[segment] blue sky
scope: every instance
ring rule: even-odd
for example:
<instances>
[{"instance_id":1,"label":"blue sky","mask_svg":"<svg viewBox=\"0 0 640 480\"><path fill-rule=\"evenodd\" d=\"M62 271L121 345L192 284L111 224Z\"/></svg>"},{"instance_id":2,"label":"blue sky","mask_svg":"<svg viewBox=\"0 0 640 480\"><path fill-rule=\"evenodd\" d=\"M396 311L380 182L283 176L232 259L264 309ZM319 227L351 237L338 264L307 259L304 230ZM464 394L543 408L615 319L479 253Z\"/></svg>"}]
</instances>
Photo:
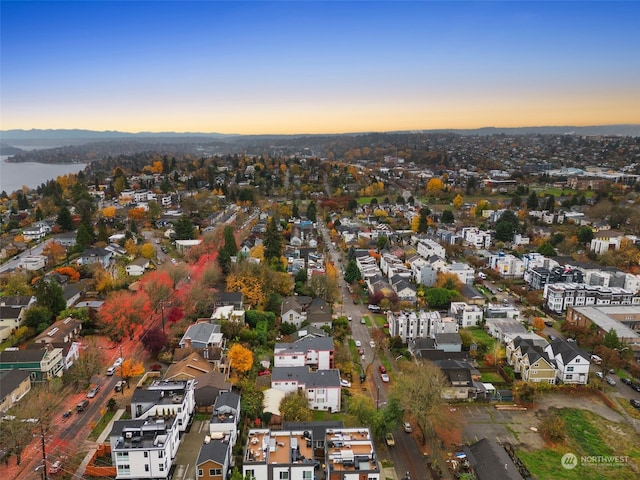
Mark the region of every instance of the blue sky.
<instances>
[{"instance_id":1,"label":"blue sky","mask_svg":"<svg viewBox=\"0 0 640 480\"><path fill-rule=\"evenodd\" d=\"M496 126L581 125L640 122L640 3L632 2L176 2L23 2L1 1L0 128L83 128L96 130L249 133L318 133Z\"/></svg>"}]
</instances>

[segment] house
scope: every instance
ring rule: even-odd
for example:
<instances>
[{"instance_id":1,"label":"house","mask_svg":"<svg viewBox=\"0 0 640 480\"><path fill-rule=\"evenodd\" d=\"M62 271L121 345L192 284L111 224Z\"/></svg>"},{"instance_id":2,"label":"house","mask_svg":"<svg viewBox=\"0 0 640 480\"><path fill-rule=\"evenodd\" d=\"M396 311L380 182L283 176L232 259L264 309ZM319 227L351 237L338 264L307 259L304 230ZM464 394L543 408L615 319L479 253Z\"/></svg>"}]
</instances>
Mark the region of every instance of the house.
<instances>
[{"instance_id":1,"label":"house","mask_svg":"<svg viewBox=\"0 0 640 480\"><path fill-rule=\"evenodd\" d=\"M322 370L312 371L307 367L274 367L272 370L271 381L271 387L288 393L297 391L300 389L304 390L309 404L309 408L315 410L323 410L331 412L339 412L341 408L341 394L340 373L338 369Z\"/></svg>"},{"instance_id":2,"label":"house","mask_svg":"<svg viewBox=\"0 0 640 480\"><path fill-rule=\"evenodd\" d=\"M31 383L30 372L23 370L9 370L5 371L0 371L0 413L6 413L12 406L20 401L31 389Z\"/></svg>"},{"instance_id":3,"label":"house","mask_svg":"<svg viewBox=\"0 0 640 480\"><path fill-rule=\"evenodd\" d=\"M46 222L40 221L23 230L22 234L26 242L27 241L38 241L42 239L47 235L51 233L52 229Z\"/></svg>"},{"instance_id":4,"label":"house","mask_svg":"<svg viewBox=\"0 0 640 480\"><path fill-rule=\"evenodd\" d=\"M307 307L307 319L311 325L318 327L325 326L332 326L332 321L331 306L323 299L314 297Z\"/></svg>"},{"instance_id":5,"label":"house","mask_svg":"<svg viewBox=\"0 0 640 480\"><path fill-rule=\"evenodd\" d=\"M78 338L82 328L82 321L72 317L68 317L64 319L56 321L41 333L34 339L34 343L46 344L47 343L69 343Z\"/></svg>"},{"instance_id":6,"label":"house","mask_svg":"<svg viewBox=\"0 0 640 480\"><path fill-rule=\"evenodd\" d=\"M184 334L179 343L180 348L194 348L219 347L224 347L225 340L219 324L212 323L207 319L201 320L194 324L190 325Z\"/></svg>"},{"instance_id":7,"label":"house","mask_svg":"<svg viewBox=\"0 0 640 480\"><path fill-rule=\"evenodd\" d=\"M218 372L212 372L210 373L204 373L195 377L195 390L194 395L196 406L199 410L203 410L210 411L219 395L224 392L230 392L232 388L232 384L227 381L226 373Z\"/></svg>"},{"instance_id":8,"label":"house","mask_svg":"<svg viewBox=\"0 0 640 480\"><path fill-rule=\"evenodd\" d=\"M229 306L234 306L238 310L244 310L243 301L243 296L242 292L216 292L214 295L214 307Z\"/></svg>"},{"instance_id":9,"label":"house","mask_svg":"<svg viewBox=\"0 0 640 480\"><path fill-rule=\"evenodd\" d=\"M477 480L524 480L518 469L505 449L493 440L484 437L483 439L469 446L464 446L463 450L466 455L466 460Z\"/></svg>"},{"instance_id":10,"label":"house","mask_svg":"<svg viewBox=\"0 0 640 480\"><path fill-rule=\"evenodd\" d=\"M308 366L314 369L321 370L326 370L334 368L334 343L332 337L324 337L308 336L291 343L276 343L274 350L274 367L281 367Z\"/></svg>"},{"instance_id":11,"label":"house","mask_svg":"<svg viewBox=\"0 0 640 480\"><path fill-rule=\"evenodd\" d=\"M216 306L212 314L211 315L210 320L214 322L223 321L231 321L243 324L245 320L245 310L242 308L235 305L223 305L221 306Z\"/></svg>"},{"instance_id":12,"label":"house","mask_svg":"<svg viewBox=\"0 0 640 480\"><path fill-rule=\"evenodd\" d=\"M62 349L63 364L64 370L69 369L79 357L82 344L78 341L71 341L67 342L59 341L60 342L42 343L28 343L25 349L40 350L48 348Z\"/></svg>"},{"instance_id":13,"label":"house","mask_svg":"<svg viewBox=\"0 0 640 480\"><path fill-rule=\"evenodd\" d=\"M474 396L475 390L474 381L472 377L472 368L470 364L464 361L456 360L437 360L432 362L439 367L447 380L447 385L444 386L441 394L442 398L448 401L453 400L466 400Z\"/></svg>"},{"instance_id":14,"label":"house","mask_svg":"<svg viewBox=\"0 0 640 480\"><path fill-rule=\"evenodd\" d=\"M90 248L84 250L76 262L80 265L87 265L100 264L104 269L108 268L110 264L113 257L113 253L103 248Z\"/></svg>"},{"instance_id":15,"label":"house","mask_svg":"<svg viewBox=\"0 0 640 480\"><path fill-rule=\"evenodd\" d=\"M219 438L223 437L227 438L232 447L237 440L240 410L240 395L232 392L221 392L215 402L212 415L209 424L209 433L212 438Z\"/></svg>"},{"instance_id":16,"label":"house","mask_svg":"<svg viewBox=\"0 0 640 480\"><path fill-rule=\"evenodd\" d=\"M168 479L181 439L177 422L178 416L165 414L158 418L145 418L115 421L109 436L111 451L112 463L116 470L116 479Z\"/></svg>"},{"instance_id":17,"label":"house","mask_svg":"<svg viewBox=\"0 0 640 480\"><path fill-rule=\"evenodd\" d=\"M449 312L452 317L455 318L458 323L459 327L464 328L474 327L479 325L482 323L483 315L483 311L478 305L470 305L464 302L451 302Z\"/></svg>"},{"instance_id":18,"label":"house","mask_svg":"<svg viewBox=\"0 0 640 480\"><path fill-rule=\"evenodd\" d=\"M11 336L16 329L20 327L23 321L26 310L26 308L22 306L8 306L0 304L0 342L5 340ZM0 297L1 301L3 297Z\"/></svg>"},{"instance_id":19,"label":"house","mask_svg":"<svg viewBox=\"0 0 640 480\"><path fill-rule=\"evenodd\" d=\"M179 361L170 365L165 373L163 378L166 380L191 380L201 375L210 373L214 371L215 367L200 355L195 352L193 352Z\"/></svg>"},{"instance_id":20,"label":"house","mask_svg":"<svg viewBox=\"0 0 640 480\"><path fill-rule=\"evenodd\" d=\"M314 479L314 472L319 463L314 460L311 432L299 430L289 431L280 431L265 429L250 429L245 446L242 464L242 471L243 479L261 480L304 479Z\"/></svg>"},{"instance_id":21,"label":"house","mask_svg":"<svg viewBox=\"0 0 640 480\"><path fill-rule=\"evenodd\" d=\"M194 393L195 380L175 381L166 381L154 381L145 387L136 388L131 398L131 414L134 419L145 419L168 415L175 416L176 427L179 432L185 432L191 421L195 406Z\"/></svg>"},{"instance_id":22,"label":"house","mask_svg":"<svg viewBox=\"0 0 640 480\"><path fill-rule=\"evenodd\" d=\"M44 269L46 265L47 257L42 255L29 255L31 256L22 257L19 264L19 267L29 271L35 271L39 270Z\"/></svg>"},{"instance_id":23,"label":"house","mask_svg":"<svg viewBox=\"0 0 640 480\"><path fill-rule=\"evenodd\" d=\"M232 464L232 445L225 439L209 439L205 438L205 442L201 447L197 458L195 466L197 473L197 480L227 480Z\"/></svg>"},{"instance_id":24,"label":"house","mask_svg":"<svg viewBox=\"0 0 640 480\"><path fill-rule=\"evenodd\" d=\"M281 306L281 318L282 322L287 322L296 326L296 328L300 328L301 324L307 319L306 308L311 303L311 298L302 296L300 297L291 296L284 299Z\"/></svg>"},{"instance_id":25,"label":"house","mask_svg":"<svg viewBox=\"0 0 640 480\"><path fill-rule=\"evenodd\" d=\"M130 263L125 267L126 273L130 276L139 276L143 275L147 268L149 268L150 263L149 259L142 257L138 257Z\"/></svg>"},{"instance_id":26,"label":"house","mask_svg":"<svg viewBox=\"0 0 640 480\"><path fill-rule=\"evenodd\" d=\"M435 339L436 349L442 350L446 352L462 352L462 341L461 337L459 333L435 333Z\"/></svg>"},{"instance_id":27,"label":"house","mask_svg":"<svg viewBox=\"0 0 640 480\"><path fill-rule=\"evenodd\" d=\"M325 457L324 462L325 478L333 480L349 480L354 479L381 480L382 476L373 438L369 429L365 427L358 427L354 428L327 428L325 436Z\"/></svg>"},{"instance_id":28,"label":"house","mask_svg":"<svg viewBox=\"0 0 640 480\"><path fill-rule=\"evenodd\" d=\"M62 376L64 368L63 353L63 349L48 345L47 348L39 349L32 349L20 350L12 348L6 349L0 353L0 371L15 370L23 370L29 372L33 381L43 381Z\"/></svg>"},{"instance_id":29,"label":"house","mask_svg":"<svg viewBox=\"0 0 640 480\"><path fill-rule=\"evenodd\" d=\"M485 325L489 334L503 343L507 342L509 338L514 338L519 335L526 334L527 330L521 322L516 319L510 318L492 318L494 317L485 319Z\"/></svg>"},{"instance_id":30,"label":"house","mask_svg":"<svg viewBox=\"0 0 640 480\"><path fill-rule=\"evenodd\" d=\"M561 339L556 339L545 347L545 351L548 355L550 359L554 360L556 365L556 380L563 383L587 384L590 364L590 356L584 351L573 344Z\"/></svg>"},{"instance_id":31,"label":"house","mask_svg":"<svg viewBox=\"0 0 640 480\"><path fill-rule=\"evenodd\" d=\"M545 339L532 332L525 336L517 336L513 339L509 339L506 344L506 355L508 364L513 366L515 371L519 373L522 380L536 383L540 382L554 384L556 380L556 372L555 363L543 349L548 344Z\"/></svg>"}]
</instances>

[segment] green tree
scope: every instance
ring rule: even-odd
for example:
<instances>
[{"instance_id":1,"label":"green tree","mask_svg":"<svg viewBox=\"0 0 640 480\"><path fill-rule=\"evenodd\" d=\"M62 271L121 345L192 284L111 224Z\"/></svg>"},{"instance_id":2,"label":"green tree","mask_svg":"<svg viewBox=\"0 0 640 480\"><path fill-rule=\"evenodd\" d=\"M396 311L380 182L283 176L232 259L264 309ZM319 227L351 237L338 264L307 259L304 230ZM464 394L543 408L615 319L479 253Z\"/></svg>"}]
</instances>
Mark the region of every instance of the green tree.
<instances>
[{"instance_id":1,"label":"green tree","mask_svg":"<svg viewBox=\"0 0 640 480\"><path fill-rule=\"evenodd\" d=\"M281 401L279 409L281 413L283 421L292 422L300 422L311 421L313 418L312 412L309 408L308 401L304 391L299 390L288 394Z\"/></svg>"},{"instance_id":2,"label":"green tree","mask_svg":"<svg viewBox=\"0 0 640 480\"><path fill-rule=\"evenodd\" d=\"M385 235L380 235L376 240L376 244L378 251L380 251L386 248L389 244L389 238Z\"/></svg>"},{"instance_id":3,"label":"green tree","mask_svg":"<svg viewBox=\"0 0 640 480\"><path fill-rule=\"evenodd\" d=\"M224 246L223 248L227 251L230 256L234 256L238 254L238 249L236 241L234 234L234 230L232 226L225 226L223 233L224 242Z\"/></svg>"},{"instance_id":4,"label":"green tree","mask_svg":"<svg viewBox=\"0 0 640 480\"><path fill-rule=\"evenodd\" d=\"M24 326L31 328L39 332L43 331L48 326L52 323L53 316L51 312L48 307L42 306L33 306L26 310L24 320Z\"/></svg>"},{"instance_id":5,"label":"green tree","mask_svg":"<svg viewBox=\"0 0 640 480\"><path fill-rule=\"evenodd\" d=\"M453 224L455 220L452 210L448 209L447 209L442 212L441 221L442 223L447 224Z\"/></svg>"},{"instance_id":6,"label":"green tree","mask_svg":"<svg viewBox=\"0 0 640 480\"><path fill-rule=\"evenodd\" d=\"M603 337L603 345L608 348L613 349L618 349L621 347L621 343L617 333L615 329L611 328Z\"/></svg>"},{"instance_id":7,"label":"green tree","mask_svg":"<svg viewBox=\"0 0 640 480\"><path fill-rule=\"evenodd\" d=\"M315 222L316 222L317 216L317 208L314 201L310 201L307 207L306 216L310 221Z\"/></svg>"},{"instance_id":8,"label":"green tree","mask_svg":"<svg viewBox=\"0 0 640 480\"><path fill-rule=\"evenodd\" d=\"M443 288L428 288L425 293L425 298L428 304L432 308L439 308L444 307L449 305L452 300L457 296L457 292Z\"/></svg>"},{"instance_id":9,"label":"green tree","mask_svg":"<svg viewBox=\"0 0 640 480\"><path fill-rule=\"evenodd\" d=\"M589 226L585 226L578 228L576 234L578 241L584 245L590 244L594 236L593 230Z\"/></svg>"},{"instance_id":10,"label":"green tree","mask_svg":"<svg viewBox=\"0 0 640 480\"><path fill-rule=\"evenodd\" d=\"M357 282L362 278L361 273L357 265L357 263L354 259L350 259L345 269L344 279L347 283L351 284Z\"/></svg>"},{"instance_id":11,"label":"green tree","mask_svg":"<svg viewBox=\"0 0 640 480\"><path fill-rule=\"evenodd\" d=\"M186 215L182 215L174 225L174 227L176 234L176 239L181 240L188 240L194 238L194 226L190 218Z\"/></svg>"},{"instance_id":12,"label":"green tree","mask_svg":"<svg viewBox=\"0 0 640 480\"><path fill-rule=\"evenodd\" d=\"M38 306L47 307L55 318L60 312L66 308L66 302L63 295L63 289L58 283L52 280L46 280L42 279L35 284L35 294Z\"/></svg>"},{"instance_id":13,"label":"green tree","mask_svg":"<svg viewBox=\"0 0 640 480\"><path fill-rule=\"evenodd\" d=\"M556 251L550 241L544 241L537 250L537 252L545 256L554 256L556 255Z\"/></svg>"},{"instance_id":14,"label":"green tree","mask_svg":"<svg viewBox=\"0 0 640 480\"><path fill-rule=\"evenodd\" d=\"M88 247L93 243L93 233L89 229L85 223L80 223L80 224L77 230L76 237L76 242L78 246L84 250Z\"/></svg>"},{"instance_id":15,"label":"green tree","mask_svg":"<svg viewBox=\"0 0 640 480\"><path fill-rule=\"evenodd\" d=\"M60 226L63 231L70 231L74 230L74 224L72 216L70 210L66 206L62 206L59 212L56 220L56 224Z\"/></svg>"},{"instance_id":16,"label":"green tree","mask_svg":"<svg viewBox=\"0 0 640 480\"><path fill-rule=\"evenodd\" d=\"M273 258L279 259L282 253L282 241L283 243L282 235L279 231L274 217L271 217L268 223L264 237L263 243L264 247L264 256L267 261L271 260Z\"/></svg>"},{"instance_id":17,"label":"green tree","mask_svg":"<svg viewBox=\"0 0 640 480\"><path fill-rule=\"evenodd\" d=\"M527 208L530 210L535 210L538 208L539 204L539 200L538 196L535 191L531 191L527 199Z\"/></svg>"}]
</instances>

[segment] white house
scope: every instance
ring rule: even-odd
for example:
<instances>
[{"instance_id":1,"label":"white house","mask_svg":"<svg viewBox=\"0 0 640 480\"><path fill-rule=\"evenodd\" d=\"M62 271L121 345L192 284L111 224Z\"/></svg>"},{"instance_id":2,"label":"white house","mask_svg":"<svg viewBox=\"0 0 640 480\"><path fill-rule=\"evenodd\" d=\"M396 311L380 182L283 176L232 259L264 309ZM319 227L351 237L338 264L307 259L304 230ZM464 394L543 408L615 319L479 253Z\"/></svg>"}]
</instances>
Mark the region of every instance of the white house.
<instances>
[{"instance_id":1,"label":"white house","mask_svg":"<svg viewBox=\"0 0 640 480\"><path fill-rule=\"evenodd\" d=\"M195 380L168 381L164 380L154 382L144 388L136 388L133 394L131 402L131 414L134 419L144 419L170 415L175 416L177 427L180 433L186 431L195 408L195 400L194 396Z\"/></svg>"},{"instance_id":2,"label":"white house","mask_svg":"<svg viewBox=\"0 0 640 480\"><path fill-rule=\"evenodd\" d=\"M271 387L288 393L297 391L300 389L304 390L306 396L309 404L309 408L313 410L322 410L332 412L339 412L341 408L341 387L339 370L337 369L310 371L308 367L274 367L272 370Z\"/></svg>"},{"instance_id":3,"label":"white house","mask_svg":"<svg viewBox=\"0 0 640 480\"><path fill-rule=\"evenodd\" d=\"M24 269L30 271L36 271L45 268L46 264L46 257L41 255L32 255L24 257L20 260L19 266Z\"/></svg>"},{"instance_id":4,"label":"white house","mask_svg":"<svg viewBox=\"0 0 640 480\"><path fill-rule=\"evenodd\" d=\"M556 377L558 381L564 383L583 384L587 384L590 364L590 356L585 352L572 344L561 339L556 339L545 347L545 351L551 359L555 360L556 366Z\"/></svg>"},{"instance_id":5,"label":"white house","mask_svg":"<svg viewBox=\"0 0 640 480\"><path fill-rule=\"evenodd\" d=\"M451 302L449 312L451 316L457 320L458 324L461 328L465 328L477 326L481 324L483 317L483 310L477 305L470 305L464 302Z\"/></svg>"},{"instance_id":6,"label":"white house","mask_svg":"<svg viewBox=\"0 0 640 480\"><path fill-rule=\"evenodd\" d=\"M149 267L150 261L143 257L138 257L125 267L127 274L131 276L140 276L144 274L145 270Z\"/></svg>"},{"instance_id":7,"label":"white house","mask_svg":"<svg viewBox=\"0 0 640 480\"><path fill-rule=\"evenodd\" d=\"M236 443L237 439L240 410L240 395L230 392L221 392L215 402L212 415L209 424L209 433L212 438L220 438L228 436L230 442L232 446Z\"/></svg>"},{"instance_id":8,"label":"white house","mask_svg":"<svg viewBox=\"0 0 640 480\"><path fill-rule=\"evenodd\" d=\"M334 343L332 337L326 337L306 336L292 343L276 343L274 350L274 367L300 367L305 366L320 370L326 370L334 368Z\"/></svg>"}]
</instances>

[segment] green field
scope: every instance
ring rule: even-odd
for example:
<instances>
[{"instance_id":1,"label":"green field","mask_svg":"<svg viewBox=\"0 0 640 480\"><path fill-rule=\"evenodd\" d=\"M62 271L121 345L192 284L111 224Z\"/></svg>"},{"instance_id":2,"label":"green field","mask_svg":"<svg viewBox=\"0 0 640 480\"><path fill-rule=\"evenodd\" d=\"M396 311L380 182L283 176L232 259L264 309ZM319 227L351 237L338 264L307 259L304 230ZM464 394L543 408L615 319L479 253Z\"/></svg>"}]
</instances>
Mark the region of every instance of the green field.
<instances>
[{"instance_id":1,"label":"green field","mask_svg":"<svg viewBox=\"0 0 640 480\"><path fill-rule=\"evenodd\" d=\"M560 415L564 421L566 434L564 443L536 451L519 450L517 454L535 478L542 480L569 480L578 478L582 480L615 479L625 480L638 479L638 473L634 470L640 467L640 448L637 443L637 436L630 425L613 423L589 411L578 409L565 408L560 410ZM561 461L565 453L573 453L578 459L577 467L571 469L563 468ZM625 457L613 464L608 464L602 460L587 462L581 460L586 456L591 458L612 456Z\"/></svg>"}]
</instances>

